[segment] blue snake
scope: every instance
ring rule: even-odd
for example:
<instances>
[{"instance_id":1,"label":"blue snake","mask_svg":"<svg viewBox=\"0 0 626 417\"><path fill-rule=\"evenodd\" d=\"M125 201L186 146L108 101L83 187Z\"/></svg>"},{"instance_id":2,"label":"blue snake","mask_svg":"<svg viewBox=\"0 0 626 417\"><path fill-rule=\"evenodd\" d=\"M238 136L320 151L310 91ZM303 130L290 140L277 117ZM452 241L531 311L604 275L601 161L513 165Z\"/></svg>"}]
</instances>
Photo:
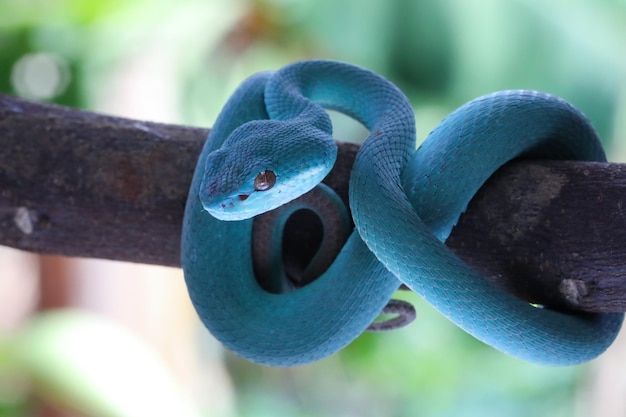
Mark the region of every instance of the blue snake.
<instances>
[{"instance_id":1,"label":"blue snake","mask_svg":"<svg viewBox=\"0 0 626 417\"><path fill-rule=\"evenodd\" d=\"M258 73L245 80L227 102L212 129L198 161L185 210L181 260L190 297L203 323L225 346L249 360L267 365L286 366L303 364L322 359L349 344L371 324L401 284L405 284L466 332L496 349L523 360L546 365L574 365L596 358L612 343L621 326L623 315L614 313L591 314L561 312L530 305L492 286L452 253L443 243L478 188L502 165L517 157L606 161L602 146L590 122L574 107L557 97L530 91L504 91L480 97L458 108L441 122L416 151L414 111L405 95L385 78L360 67L333 61L302 61L273 72ZM333 166L337 152L326 108L339 111L361 122L370 132L357 154L349 181L349 202L355 228L332 264L319 277L296 291L268 292L255 279L251 258L253 217L279 207L316 187Z\"/></svg>"}]
</instances>

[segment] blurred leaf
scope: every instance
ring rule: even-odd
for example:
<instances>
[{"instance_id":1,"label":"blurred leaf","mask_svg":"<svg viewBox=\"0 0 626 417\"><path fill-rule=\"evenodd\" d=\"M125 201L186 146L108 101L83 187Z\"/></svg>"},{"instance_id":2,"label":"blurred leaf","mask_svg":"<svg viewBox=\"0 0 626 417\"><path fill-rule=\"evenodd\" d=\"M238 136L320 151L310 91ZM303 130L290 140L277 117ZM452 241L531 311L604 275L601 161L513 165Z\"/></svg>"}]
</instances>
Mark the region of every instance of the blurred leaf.
<instances>
[{"instance_id":1,"label":"blurred leaf","mask_svg":"<svg viewBox=\"0 0 626 417\"><path fill-rule=\"evenodd\" d=\"M147 345L108 320L80 311L65 310L41 314L32 320L18 336L15 345L15 353L20 363L28 372L43 396L55 403L60 403L89 415L107 417L126 417L169 416L194 417L198 415L169 373L165 365Z\"/></svg>"}]
</instances>

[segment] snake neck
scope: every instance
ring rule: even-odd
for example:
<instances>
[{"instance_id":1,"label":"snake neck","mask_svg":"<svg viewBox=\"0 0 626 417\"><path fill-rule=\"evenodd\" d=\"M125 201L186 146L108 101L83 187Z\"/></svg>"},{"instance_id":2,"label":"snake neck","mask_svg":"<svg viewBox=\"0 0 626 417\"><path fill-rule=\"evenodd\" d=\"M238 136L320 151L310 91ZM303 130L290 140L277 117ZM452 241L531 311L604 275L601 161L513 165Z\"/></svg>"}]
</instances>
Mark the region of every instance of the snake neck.
<instances>
[{"instance_id":1,"label":"snake neck","mask_svg":"<svg viewBox=\"0 0 626 417\"><path fill-rule=\"evenodd\" d=\"M410 125L414 125L413 112L409 102L401 91L390 82L377 74L362 68L334 61L313 60L300 62L286 66L277 72L268 82L265 93L268 114L271 118L280 120L297 118L313 103L323 108L337 111L353 118L372 131L393 119L403 119Z\"/></svg>"}]
</instances>

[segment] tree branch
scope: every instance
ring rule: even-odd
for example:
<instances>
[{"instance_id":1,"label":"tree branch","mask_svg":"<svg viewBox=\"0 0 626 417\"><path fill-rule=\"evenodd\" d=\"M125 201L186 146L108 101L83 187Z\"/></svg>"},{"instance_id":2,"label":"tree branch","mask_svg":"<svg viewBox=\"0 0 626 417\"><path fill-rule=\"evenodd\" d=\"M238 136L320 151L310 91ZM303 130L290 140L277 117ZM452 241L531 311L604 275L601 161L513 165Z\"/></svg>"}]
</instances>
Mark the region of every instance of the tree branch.
<instances>
[{"instance_id":1,"label":"tree branch","mask_svg":"<svg viewBox=\"0 0 626 417\"><path fill-rule=\"evenodd\" d=\"M208 129L160 124L107 116L0 95L0 244L38 253L100 258L174 266L179 265L181 223L189 184ZM626 165L588 162L518 161L501 168L476 195L446 244L493 283L528 301L563 308L591 311L626 311L626 203ZM348 173L358 145L344 144L336 168L326 180L346 198Z\"/></svg>"}]
</instances>

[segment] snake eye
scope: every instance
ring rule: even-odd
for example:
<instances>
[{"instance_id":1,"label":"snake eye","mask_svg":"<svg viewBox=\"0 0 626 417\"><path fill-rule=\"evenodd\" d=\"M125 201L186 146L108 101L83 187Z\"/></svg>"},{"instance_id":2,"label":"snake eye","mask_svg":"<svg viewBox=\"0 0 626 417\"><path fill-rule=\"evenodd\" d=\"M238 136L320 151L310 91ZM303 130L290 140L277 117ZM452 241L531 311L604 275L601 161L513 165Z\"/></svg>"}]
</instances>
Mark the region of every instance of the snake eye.
<instances>
[{"instance_id":1,"label":"snake eye","mask_svg":"<svg viewBox=\"0 0 626 417\"><path fill-rule=\"evenodd\" d=\"M254 189L257 191L264 191L268 190L274 186L276 182L276 176L274 172L269 170L266 170L261 172L255 177L254 182Z\"/></svg>"}]
</instances>

